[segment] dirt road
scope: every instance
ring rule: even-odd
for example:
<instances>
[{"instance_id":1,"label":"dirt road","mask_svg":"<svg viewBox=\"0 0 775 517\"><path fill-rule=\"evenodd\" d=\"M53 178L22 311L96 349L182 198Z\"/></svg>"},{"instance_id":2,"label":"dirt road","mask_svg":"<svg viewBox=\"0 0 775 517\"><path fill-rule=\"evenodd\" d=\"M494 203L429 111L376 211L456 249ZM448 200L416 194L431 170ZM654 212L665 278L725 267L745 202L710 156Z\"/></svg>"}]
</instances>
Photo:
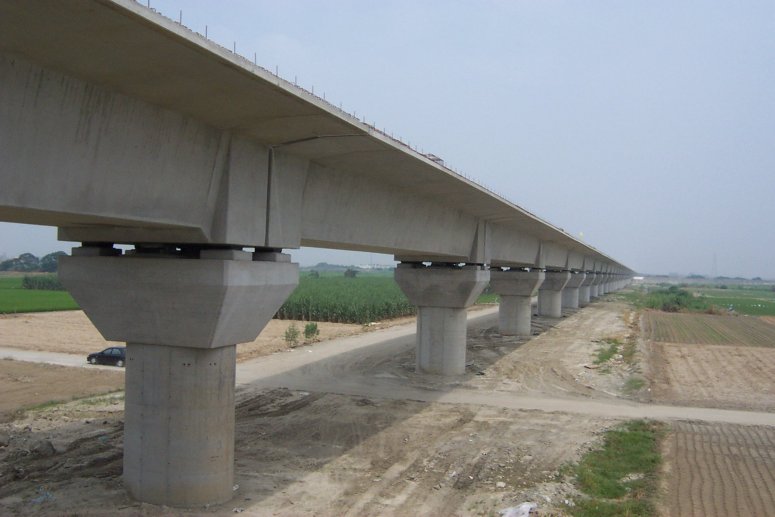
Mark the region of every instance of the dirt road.
<instances>
[{"instance_id":1,"label":"dirt road","mask_svg":"<svg viewBox=\"0 0 775 517\"><path fill-rule=\"evenodd\" d=\"M339 339L240 364L237 371L237 385L242 392L250 394L256 389L279 388L401 400L477 405L504 408L564 412L614 418L650 418L664 420L691 420L775 426L775 414L767 412L739 411L636 403L590 385L588 378L581 378L595 348L594 336L623 335L626 331L620 313L609 306L593 307L576 313L556 324L555 330L527 341L496 336L493 329L497 322L496 311L484 311L469 319L469 365L465 376L449 378L414 373L414 327L397 327L384 332ZM547 320L538 319L537 325L547 327ZM610 375L596 375L609 382Z\"/></svg>"}]
</instances>

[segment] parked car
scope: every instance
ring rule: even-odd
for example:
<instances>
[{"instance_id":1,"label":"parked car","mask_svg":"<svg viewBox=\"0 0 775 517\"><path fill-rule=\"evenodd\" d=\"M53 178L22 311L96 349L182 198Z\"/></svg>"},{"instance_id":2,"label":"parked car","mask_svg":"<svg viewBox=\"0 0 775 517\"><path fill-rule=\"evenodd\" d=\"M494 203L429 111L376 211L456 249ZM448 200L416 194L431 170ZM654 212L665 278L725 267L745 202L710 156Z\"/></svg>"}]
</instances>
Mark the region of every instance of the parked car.
<instances>
[{"instance_id":1,"label":"parked car","mask_svg":"<svg viewBox=\"0 0 775 517\"><path fill-rule=\"evenodd\" d=\"M100 352L89 354L87 357L87 361L91 364L101 364L114 365L118 367L124 367L126 360L126 347L110 347Z\"/></svg>"}]
</instances>

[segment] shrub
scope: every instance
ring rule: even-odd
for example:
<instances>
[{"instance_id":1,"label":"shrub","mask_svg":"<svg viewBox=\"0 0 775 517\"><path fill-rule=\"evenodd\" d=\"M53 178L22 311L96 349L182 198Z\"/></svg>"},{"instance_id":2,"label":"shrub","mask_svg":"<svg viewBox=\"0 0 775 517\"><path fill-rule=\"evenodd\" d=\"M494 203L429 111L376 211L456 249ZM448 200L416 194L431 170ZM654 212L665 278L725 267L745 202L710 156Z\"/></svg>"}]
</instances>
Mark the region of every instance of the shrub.
<instances>
[{"instance_id":1,"label":"shrub","mask_svg":"<svg viewBox=\"0 0 775 517\"><path fill-rule=\"evenodd\" d=\"M667 289L661 289L649 292L635 303L644 307L660 310L667 312L692 311L703 312L710 309L710 305L704 297L691 295L693 294L676 286L672 286Z\"/></svg>"},{"instance_id":2,"label":"shrub","mask_svg":"<svg viewBox=\"0 0 775 517\"><path fill-rule=\"evenodd\" d=\"M286 330L284 334L284 338L286 342L289 346L294 347L298 345L299 340L300 332L294 323L291 324Z\"/></svg>"},{"instance_id":3,"label":"shrub","mask_svg":"<svg viewBox=\"0 0 775 517\"><path fill-rule=\"evenodd\" d=\"M30 276L24 275L22 282L22 288L26 289L39 290L64 291L65 289L56 275L40 275Z\"/></svg>"},{"instance_id":4,"label":"shrub","mask_svg":"<svg viewBox=\"0 0 775 517\"><path fill-rule=\"evenodd\" d=\"M310 340L315 338L319 335L319 331L317 323L311 322L305 325L304 330L304 335L305 339Z\"/></svg>"}]
</instances>

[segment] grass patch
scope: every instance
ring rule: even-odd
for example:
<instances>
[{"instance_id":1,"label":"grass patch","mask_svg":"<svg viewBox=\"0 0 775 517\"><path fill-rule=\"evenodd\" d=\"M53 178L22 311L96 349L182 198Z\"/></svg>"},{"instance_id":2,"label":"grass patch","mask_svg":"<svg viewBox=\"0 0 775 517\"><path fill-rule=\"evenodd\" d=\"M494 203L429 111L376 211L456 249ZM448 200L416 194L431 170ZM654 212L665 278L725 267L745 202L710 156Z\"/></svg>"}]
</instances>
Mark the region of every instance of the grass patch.
<instances>
[{"instance_id":1,"label":"grass patch","mask_svg":"<svg viewBox=\"0 0 775 517\"><path fill-rule=\"evenodd\" d=\"M495 293L491 293L485 292L478 297L476 304L495 304L499 303L500 299L499 295Z\"/></svg>"},{"instance_id":2,"label":"grass patch","mask_svg":"<svg viewBox=\"0 0 775 517\"><path fill-rule=\"evenodd\" d=\"M78 406L92 406L109 405L124 401L125 399L125 393L120 389L104 395L94 396L78 400Z\"/></svg>"},{"instance_id":3,"label":"grass patch","mask_svg":"<svg viewBox=\"0 0 775 517\"><path fill-rule=\"evenodd\" d=\"M67 402L63 400L52 400L24 408L25 411L41 411L49 409Z\"/></svg>"},{"instance_id":4,"label":"grass patch","mask_svg":"<svg viewBox=\"0 0 775 517\"><path fill-rule=\"evenodd\" d=\"M594 363L599 365L607 362L615 356L619 351L621 344L619 340L614 338L607 338L603 340L606 345L599 347L596 351L596 355Z\"/></svg>"},{"instance_id":5,"label":"grass patch","mask_svg":"<svg viewBox=\"0 0 775 517\"><path fill-rule=\"evenodd\" d=\"M575 469L576 485L583 495L574 501L575 506L566 508L568 512L577 517L633 516L633 517L654 515L658 483L658 473L661 462L660 444L665 432L665 424L641 420L628 422L606 433L603 445L600 449L587 453Z\"/></svg>"},{"instance_id":6,"label":"grass patch","mask_svg":"<svg viewBox=\"0 0 775 517\"><path fill-rule=\"evenodd\" d=\"M623 390L625 394L630 394L634 393L638 391L644 387L646 383L644 379L640 377L634 376L630 376L627 380L624 385Z\"/></svg>"}]
</instances>

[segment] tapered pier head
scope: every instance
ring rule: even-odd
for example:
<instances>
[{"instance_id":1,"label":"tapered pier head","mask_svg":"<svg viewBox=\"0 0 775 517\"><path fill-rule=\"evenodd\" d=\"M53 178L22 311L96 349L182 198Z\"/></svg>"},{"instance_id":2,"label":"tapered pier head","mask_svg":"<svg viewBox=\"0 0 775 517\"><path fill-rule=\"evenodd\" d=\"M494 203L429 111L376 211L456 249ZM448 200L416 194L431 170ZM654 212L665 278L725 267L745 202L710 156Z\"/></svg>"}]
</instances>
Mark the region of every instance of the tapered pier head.
<instances>
[{"instance_id":1,"label":"tapered pier head","mask_svg":"<svg viewBox=\"0 0 775 517\"><path fill-rule=\"evenodd\" d=\"M568 271L546 271L544 281L539 288L538 307L539 315L557 318L562 317L562 292L564 287L570 279L571 273Z\"/></svg>"},{"instance_id":2,"label":"tapered pier head","mask_svg":"<svg viewBox=\"0 0 775 517\"><path fill-rule=\"evenodd\" d=\"M402 263L395 269L395 280L413 305L418 308L417 323L417 339L416 368L418 372L446 375L459 375L465 373L466 351L466 308L473 304L489 282L489 271L478 265L457 266L441 265L424 266L420 263Z\"/></svg>"},{"instance_id":3,"label":"tapered pier head","mask_svg":"<svg viewBox=\"0 0 775 517\"><path fill-rule=\"evenodd\" d=\"M75 248L74 256L60 258L59 274L63 283L106 339L127 342L123 480L131 496L143 502L173 506L194 506L224 502L232 498L234 479L234 411L235 345L255 338L298 283L298 266L289 262L287 254L271 253L261 255L266 260L254 261L251 253L232 250L205 250L191 254L166 254L113 256L118 252L110 248Z\"/></svg>"},{"instance_id":4,"label":"tapered pier head","mask_svg":"<svg viewBox=\"0 0 775 517\"><path fill-rule=\"evenodd\" d=\"M586 273L585 280L579 288L579 306L584 307L590 303L591 295L591 289L595 279L595 273Z\"/></svg>"},{"instance_id":5,"label":"tapered pier head","mask_svg":"<svg viewBox=\"0 0 775 517\"><path fill-rule=\"evenodd\" d=\"M499 313L499 330L502 335L514 335L527 336L531 335L531 323L532 311L531 305L532 297L536 295L545 277L545 272L538 270L529 271L516 269L507 270L494 269L490 270L490 287L492 291L498 294L500 298Z\"/></svg>"},{"instance_id":6,"label":"tapered pier head","mask_svg":"<svg viewBox=\"0 0 775 517\"><path fill-rule=\"evenodd\" d=\"M573 272L563 290L562 299L562 306L568 308L579 308L580 294L580 289L586 278L586 273L582 272Z\"/></svg>"}]
</instances>

